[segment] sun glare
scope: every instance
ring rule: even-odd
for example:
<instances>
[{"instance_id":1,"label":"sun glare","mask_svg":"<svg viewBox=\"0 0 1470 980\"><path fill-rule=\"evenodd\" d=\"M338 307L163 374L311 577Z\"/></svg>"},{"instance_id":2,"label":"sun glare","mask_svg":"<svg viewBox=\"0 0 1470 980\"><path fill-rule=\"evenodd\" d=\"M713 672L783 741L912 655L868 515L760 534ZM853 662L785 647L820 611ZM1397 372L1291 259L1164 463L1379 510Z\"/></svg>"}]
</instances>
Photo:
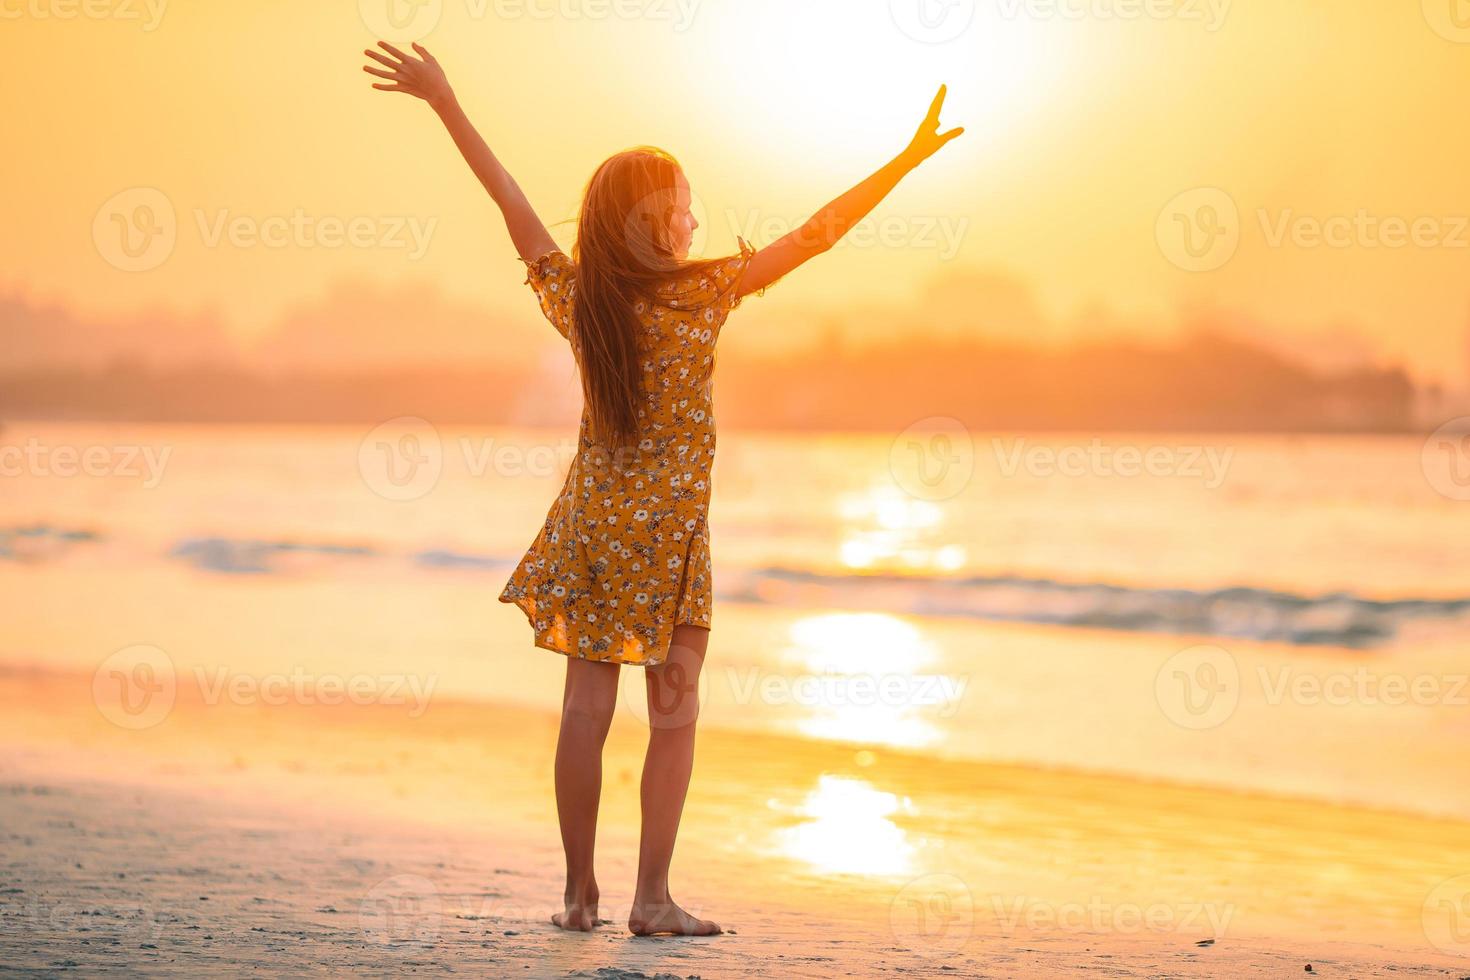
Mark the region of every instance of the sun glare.
<instances>
[{"instance_id":1,"label":"sun glare","mask_svg":"<svg viewBox=\"0 0 1470 980\"><path fill-rule=\"evenodd\" d=\"M865 781L823 774L798 811L807 821L781 832L780 843L783 853L803 861L823 872L878 875L903 874L911 870L914 849L905 832L890 817L910 808L909 801L876 789Z\"/></svg>"},{"instance_id":2,"label":"sun glare","mask_svg":"<svg viewBox=\"0 0 1470 980\"><path fill-rule=\"evenodd\" d=\"M973 28L949 43L930 43L905 31L887 3L855 4L842 0L794 4L786 0L746 0L725 10L712 11L720 20L709 35L714 44L708 59L727 61L745 82L743 120L751 136L769 143L774 129L801 145L816 140L837 152L832 163L850 170L853 151L879 152L908 137L922 117L939 82L951 85L945 118L973 130L994 129L1003 117L1032 111L1044 96L1045 81L1058 63L1042 46L1042 33L1028 18L1007 18L978 11Z\"/></svg>"},{"instance_id":3,"label":"sun glare","mask_svg":"<svg viewBox=\"0 0 1470 980\"><path fill-rule=\"evenodd\" d=\"M913 748L935 744L943 738L942 732L922 714L926 707L932 707L939 692L953 689L941 682L948 679L921 672L938 657L919 629L895 616L873 613L836 613L803 618L792 625L788 659L811 680L811 697L802 702L810 712L796 722L798 729L809 736L830 740Z\"/></svg>"},{"instance_id":4,"label":"sun glare","mask_svg":"<svg viewBox=\"0 0 1470 980\"><path fill-rule=\"evenodd\" d=\"M839 501L838 512L844 524L844 534L839 553L840 562L849 569L879 572L953 572L963 567L967 553L962 546L943 540L939 532L944 516L940 506L932 502L916 499L889 485L880 485L865 493L847 496Z\"/></svg>"},{"instance_id":5,"label":"sun glare","mask_svg":"<svg viewBox=\"0 0 1470 980\"><path fill-rule=\"evenodd\" d=\"M793 642L792 655L805 669L815 673L839 672L848 674L889 672L911 674L934 661L936 654L917 627L894 616L878 613L834 613L803 618L792 625L790 633Z\"/></svg>"}]
</instances>

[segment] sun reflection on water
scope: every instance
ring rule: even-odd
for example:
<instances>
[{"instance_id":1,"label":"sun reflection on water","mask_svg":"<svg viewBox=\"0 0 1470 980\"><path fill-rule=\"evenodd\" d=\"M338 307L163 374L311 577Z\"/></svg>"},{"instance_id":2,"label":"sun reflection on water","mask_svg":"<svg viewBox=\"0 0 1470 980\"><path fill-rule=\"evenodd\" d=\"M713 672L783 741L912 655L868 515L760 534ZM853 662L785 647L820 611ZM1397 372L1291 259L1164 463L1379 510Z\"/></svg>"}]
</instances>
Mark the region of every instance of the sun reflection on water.
<instances>
[{"instance_id":1,"label":"sun reflection on water","mask_svg":"<svg viewBox=\"0 0 1470 980\"><path fill-rule=\"evenodd\" d=\"M824 872L879 875L904 874L911 870L915 848L908 840L905 831L890 818L896 813L912 811L910 800L876 789L864 780L823 774L797 811L807 820L779 833L781 851Z\"/></svg>"},{"instance_id":2,"label":"sun reflection on water","mask_svg":"<svg viewBox=\"0 0 1470 980\"><path fill-rule=\"evenodd\" d=\"M894 487L880 485L865 493L846 497L839 502L838 512L846 526L839 553L844 567L857 570L912 572L931 571L951 572L963 568L967 552L960 544L935 542L936 533L945 516L940 506L932 502L913 498Z\"/></svg>"},{"instance_id":3,"label":"sun reflection on water","mask_svg":"<svg viewBox=\"0 0 1470 980\"><path fill-rule=\"evenodd\" d=\"M915 625L891 615L875 613L836 613L806 617L792 624L787 657L807 676L806 695L798 702L810 712L795 723L800 731L815 738L916 748L935 744L943 734L923 713L926 708L943 707L943 695L954 690L947 677L922 672L938 659L938 653Z\"/></svg>"}]
</instances>

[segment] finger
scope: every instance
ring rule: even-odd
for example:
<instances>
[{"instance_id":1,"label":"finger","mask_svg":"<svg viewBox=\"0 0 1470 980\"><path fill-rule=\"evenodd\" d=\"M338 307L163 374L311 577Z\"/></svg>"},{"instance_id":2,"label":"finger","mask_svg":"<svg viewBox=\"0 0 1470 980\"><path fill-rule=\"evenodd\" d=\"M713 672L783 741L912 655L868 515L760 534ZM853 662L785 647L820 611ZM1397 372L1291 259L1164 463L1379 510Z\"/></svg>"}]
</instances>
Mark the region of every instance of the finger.
<instances>
[{"instance_id":1,"label":"finger","mask_svg":"<svg viewBox=\"0 0 1470 980\"><path fill-rule=\"evenodd\" d=\"M364 66L363 71L369 74L379 77L392 80L398 80L399 76L393 72L389 72L378 69L371 66Z\"/></svg>"},{"instance_id":2,"label":"finger","mask_svg":"<svg viewBox=\"0 0 1470 980\"><path fill-rule=\"evenodd\" d=\"M941 145L945 144L961 136L965 131L965 127L958 127L950 131L940 134L938 138L941 140Z\"/></svg>"},{"instance_id":3,"label":"finger","mask_svg":"<svg viewBox=\"0 0 1470 980\"><path fill-rule=\"evenodd\" d=\"M394 84L388 84L374 83L371 87L377 90L391 92L401 92L407 94L415 94L411 89L406 86Z\"/></svg>"},{"instance_id":4,"label":"finger","mask_svg":"<svg viewBox=\"0 0 1470 980\"><path fill-rule=\"evenodd\" d=\"M391 54L402 62L412 61L411 57L399 49L385 41L379 41L378 46Z\"/></svg>"},{"instance_id":5,"label":"finger","mask_svg":"<svg viewBox=\"0 0 1470 980\"><path fill-rule=\"evenodd\" d=\"M415 41L412 45L415 52L427 62L437 65L437 59L425 48Z\"/></svg>"},{"instance_id":6,"label":"finger","mask_svg":"<svg viewBox=\"0 0 1470 980\"><path fill-rule=\"evenodd\" d=\"M927 120L937 123L939 119L947 94L947 85L941 85L932 103L927 116Z\"/></svg>"},{"instance_id":7,"label":"finger","mask_svg":"<svg viewBox=\"0 0 1470 980\"><path fill-rule=\"evenodd\" d=\"M378 62L391 68L395 68L399 67L400 63L386 57L370 49L368 49L363 52L366 56Z\"/></svg>"}]
</instances>

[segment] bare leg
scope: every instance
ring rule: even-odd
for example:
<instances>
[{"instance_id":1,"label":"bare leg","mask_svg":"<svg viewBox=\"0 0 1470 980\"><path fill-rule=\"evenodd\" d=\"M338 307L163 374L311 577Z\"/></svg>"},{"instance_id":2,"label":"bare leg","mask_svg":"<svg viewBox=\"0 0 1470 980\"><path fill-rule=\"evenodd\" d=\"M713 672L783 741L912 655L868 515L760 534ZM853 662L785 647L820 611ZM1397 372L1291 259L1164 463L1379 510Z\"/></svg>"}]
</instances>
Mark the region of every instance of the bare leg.
<instances>
[{"instance_id":1,"label":"bare leg","mask_svg":"<svg viewBox=\"0 0 1470 980\"><path fill-rule=\"evenodd\" d=\"M572 657L568 658L562 715L555 764L555 786L559 821L566 859L565 910L552 916L553 924L565 929L587 931L596 927L599 894L593 867L595 837L602 776L602 751L614 714L620 666L616 664L593 662Z\"/></svg>"},{"instance_id":2,"label":"bare leg","mask_svg":"<svg viewBox=\"0 0 1470 980\"><path fill-rule=\"evenodd\" d=\"M641 785L642 822L638 877L629 923L630 932L640 935L667 933L686 935L713 935L722 931L716 923L691 916L672 901L668 884L669 871L692 768L698 712L698 682L708 642L709 630L681 625L674 630L668 658L662 665L645 669L649 712L650 736Z\"/></svg>"}]
</instances>

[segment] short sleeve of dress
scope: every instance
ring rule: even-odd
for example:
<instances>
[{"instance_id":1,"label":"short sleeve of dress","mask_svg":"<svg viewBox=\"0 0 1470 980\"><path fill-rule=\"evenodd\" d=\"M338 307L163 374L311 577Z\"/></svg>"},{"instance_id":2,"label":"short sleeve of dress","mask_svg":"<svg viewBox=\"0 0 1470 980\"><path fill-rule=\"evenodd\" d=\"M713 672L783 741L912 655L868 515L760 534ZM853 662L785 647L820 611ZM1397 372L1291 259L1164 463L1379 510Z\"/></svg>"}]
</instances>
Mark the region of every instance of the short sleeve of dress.
<instances>
[{"instance_id":1,"label":"short sleeve of dress","mask_svg":"<svg viewBox=\"0 0 1470 980\"><path fill-rule=\"evenodd\" d=\"M572 325L576 284L576 273L575 266L567 255L559 250L554 250L527 264L527 283L531 286L537 297L544 315L563 337L570 337Z\"/></svg>"},{"instance_id":2,"label":"short sleeve of dress","mask_svg":"<svg viewBox=\"0 0 1470 980\"><path fill-rule=\"evenodd\" d=\"M725 315L739 306L743 298L738 293L738 288L756 252L744 239L739 239L740 252L716 264L711 273L722 310Z\"/></svg>"},{"instance_id":3,"label":"short sleeve of dress","mask_svg":"<svg viewBox=\"0 0 1470 980\"><path fill-rule=\"evenodd\" d=\"M698 264L683 277L670 282L662 292L663 301L672 308L694 312L699 315L717 331L731 311L740 306L739 286L756 251L741 239L741 252L726 258Z\"/></svg>"}]
</instances>

